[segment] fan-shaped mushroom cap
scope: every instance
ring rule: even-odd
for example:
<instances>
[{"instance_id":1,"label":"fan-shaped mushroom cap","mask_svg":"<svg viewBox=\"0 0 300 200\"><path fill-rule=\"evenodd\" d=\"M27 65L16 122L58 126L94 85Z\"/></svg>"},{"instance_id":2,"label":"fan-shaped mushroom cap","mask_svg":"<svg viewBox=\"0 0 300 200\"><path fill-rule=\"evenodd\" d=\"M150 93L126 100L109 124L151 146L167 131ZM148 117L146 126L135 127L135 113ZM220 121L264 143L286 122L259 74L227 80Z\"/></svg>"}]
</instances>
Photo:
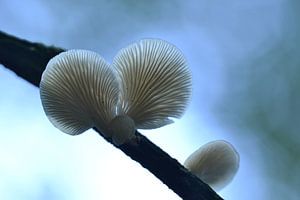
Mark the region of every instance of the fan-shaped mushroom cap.
<instances>
[{"instance_id":1,"label":"fan-shaped mushroom cap","mask_svg":"<svg viewBox=\"0 0 300 200\"><path fill-rule=\"evenodd\" d=\"M184 166L203 181L209 185L216 190L220 190L230 183L238 170L239 166L239 155L231 144L227 142L222 140L210 142L202 146L188 157L184 164Z\"/></svg>"},{"instance_id":2,"label":"fan-shaped mushroom cap","mask_svg":"<svg viewBox=\"0 0 300 200\"><path fill-rule=\"evenodd\" d=\"M174 117L178 118L182 115L188 102L191 92L191 75L188 69L186 61L181 52L174 46L162 40L152 39L146 39L133 44L121 50L114 59L112 66L108 65L101 56L96 53L85 50L72 50L59 54L50 60L42 76L40 87L40 91L43 108L50 121L58 128L62 131L71 135L76 135L81 133L90 128L95 127L106 137L111 137L117 146L129 140L133 137L136 129L154 129L168 124L173 122L170 118Z\"/></svg>"},{"instance_id":3,"label":"fan-shaped mushroom cap","mask_svg":"<svg viewBox=\"0 0 300 200\"><path fill-rule=\"evenodd\" d=\"M68 134L73 135L79 134L92 127L97 127L103 134L107 133L107 124L115 117L118 98L119 88L114 71L109 66L100 55L91 51L83 50L71 50L59 54L49 61L43 74L40 85L40 93L43 107L46 114L55 127Z\"/></svg>"},{"instance_id":4,"label":"fan-shaped mushroom cap","mask_svg":"<svg viewBox=\"0 0 300 200\"><path fill-rule=\"evenodd\" d=\"M145 39L131 45L121 50L114 59L113 64L117 71L122 84L120 89L121 93L118 111L121 115L125 114L131 117L135 121L136 128L145 129L154 129L174 122L169 118L173 117L178 118L183 114L189 99L191 92L191 75L188 69L186 60L181 52L173 45L162 40L154 39Z\"/></svg>"}]
</instances>

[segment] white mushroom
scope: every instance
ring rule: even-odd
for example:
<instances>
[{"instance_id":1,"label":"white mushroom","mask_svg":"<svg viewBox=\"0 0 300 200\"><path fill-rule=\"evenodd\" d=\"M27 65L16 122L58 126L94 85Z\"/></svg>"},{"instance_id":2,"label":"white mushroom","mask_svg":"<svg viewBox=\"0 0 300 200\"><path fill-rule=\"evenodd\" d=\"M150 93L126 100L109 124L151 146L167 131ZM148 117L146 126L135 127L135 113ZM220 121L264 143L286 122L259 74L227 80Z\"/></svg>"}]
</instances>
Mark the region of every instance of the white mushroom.
<instances>
[{"instance_id":1,"label":"white mushroom","mask_svg":"<svg viewBox=\"0 0 300 200\"><path fill-rule=\"evenodd\" d=\"M90 128L94 127L101 131L104 136L111 138L116 145L120 145L128 141L133 138L136 129L151 129L160 127L168 124L172 122L171 117L180 117L184 111L191 93L191 76L184 58L181 52L174 46L164 41L155 39L148 39L139 41L120 51L115 58L112 65L107 64L101 56L96 53L85 50L72 50L61 53L50 60L42 76L40 87L40 91L42 103L45 112L51 122L58 128L64 132L71 135L76 135L81 133Z\"/></svg>"},{"instance_id":2,"label":"white mushroom","mask_svg":"<svg viewBox=\"0 0 300 200\"><path fill-rule=\"evenodd\" d=\"M50 60L46 67L46 69L43 73L40 84L40 94L44 110L47 116L54 126L66 133L72 135L80 134L90 128L97 127L103 134L107 133L107 126L111 120L115 117L116 113L115 108L118 100L119 90L119 85L116 79L114 72L101 56L91 51L83 50L71 50L61 53Z\"/></svg>"},{"instance_id":3,"label":"white mushroom","mask_svg":"<svg viewBox=\"0 0 300 200\"><path fill-rule=\"evenodd\" d=\"M239 154L231 144L225 141L221 140L216 140L218 141L213 141L206 144L202 146L188 157L183 165L190 171L203 181L209 185L215 190L219 191L220 190L230 183L237 172L239 167Z\"/></svg>"},{"instance_id":4,"label":"white mushroom","mask_svg":"<svg viewBox=\"0 0 300 200\"><path fill-rule=\"evenodd\" d=\"M162 40L152 39L147 39L131 45L121 50L114 59L113 64L117 71L121 81L120 112L124 112L134 120L137 128L142 129L154 129L172 123L171 117L178 118L183 114L191 94L191 75L187 66L187 63L182 53L174 46Z\"/></svg>"}]
</instances>

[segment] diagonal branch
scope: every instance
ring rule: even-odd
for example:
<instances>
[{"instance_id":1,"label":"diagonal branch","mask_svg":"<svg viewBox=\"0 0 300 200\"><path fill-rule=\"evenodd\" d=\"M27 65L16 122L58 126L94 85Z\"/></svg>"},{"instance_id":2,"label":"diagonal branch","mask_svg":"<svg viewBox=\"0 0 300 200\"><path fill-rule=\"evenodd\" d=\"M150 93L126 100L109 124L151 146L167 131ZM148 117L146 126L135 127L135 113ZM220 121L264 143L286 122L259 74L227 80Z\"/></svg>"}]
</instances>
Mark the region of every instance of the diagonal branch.
<instances>
[{"instance_id":1,"label":"diagonal branch","mask_svg":"<svg viewBox=\"0 0 300 200\"><path fill-rule=\"evenodd\" d=\"M222 198L215 193L210 187L188 171L176 160L171 157L157 146L140 133L136 132L137 138L134 143L127 143L118 147L123 152L134 160L140 163L143 167L147 169L183 199L186 200L222 200ZM13 71L19 76L38 87L43 70L50 59L64 50L63 49L51 46L46 46L39 43L34 43L14 37L0 31L0 64L2 64ZM95 129L100 135L102 133ZM111 142L108 138L107 142Z\"/></svg>"},{"instance_id":2,"label":"diagonal branch","mask_svg":"<svg viewBox=\"0 0 300 200\"><path fill-rule=\"evenodd\" d=\"M34 43L14 37L5 33L0 31L0 64L2 64L6 67L13 71L19 76L33 84L33 85L38 86L41 78L42 73L44 70L47 64L50 59L64 50L60 48L52 47L54 46L46 46L40 43Z\"/></svg>"}]
</instances>

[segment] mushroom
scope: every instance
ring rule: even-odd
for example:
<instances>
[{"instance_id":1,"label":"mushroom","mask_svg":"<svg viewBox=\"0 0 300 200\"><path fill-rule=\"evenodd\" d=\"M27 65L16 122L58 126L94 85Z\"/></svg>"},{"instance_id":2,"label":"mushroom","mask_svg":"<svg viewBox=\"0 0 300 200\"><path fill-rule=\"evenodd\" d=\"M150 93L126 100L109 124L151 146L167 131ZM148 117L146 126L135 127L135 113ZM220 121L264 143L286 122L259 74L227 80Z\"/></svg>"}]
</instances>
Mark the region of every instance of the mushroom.
<instances>
[{"instance_id":1,"label":"mushroom","mask_svg":"<svg viewBox=\"0 0 300 200\"><path fill-rule=\"evenodd\" d=\"M239 154L231 144L223 140L217 140L208 143L202 146L188 157L184 163L184 166L191 172L203 181L209 185L215 190L218 191L222 189L231 182L233 178L237 172L239 167Z\"/></svg>"},{"instance_id":2,"label":"mushroom","mask_svg":"<svg viewBox=\"0 0 300 200\"><path fill-rule=\"evenodd\" d=\"M72 135L78 135L90 128L95 128L99 130L104 137L111 138L114 145L120 145L134 138L136 129L151 129L158 128L173 122L170 118L179 118L183 114L191 94L191 75L184 57L180 51L173 45L165 41L156 39L144 39L120 50L110 66L101 56L94 52L86 50L71 50L61 53L50 60L43 73L40 85L40 92L42 104L45 112L47 116L54 126L66 133Z\"/></svg>"}]
</instances>

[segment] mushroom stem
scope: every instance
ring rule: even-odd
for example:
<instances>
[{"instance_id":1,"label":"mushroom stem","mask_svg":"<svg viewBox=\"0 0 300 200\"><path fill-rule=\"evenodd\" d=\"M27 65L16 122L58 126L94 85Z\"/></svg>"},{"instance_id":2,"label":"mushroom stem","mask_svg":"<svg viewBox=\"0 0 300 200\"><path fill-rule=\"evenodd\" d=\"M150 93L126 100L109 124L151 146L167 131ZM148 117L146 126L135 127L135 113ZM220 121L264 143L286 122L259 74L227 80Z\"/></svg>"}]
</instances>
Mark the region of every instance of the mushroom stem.
<instances>
[{"instance_id":1,"label":"mushroom stem","mask_svg":"<svg viewBox=\"0 0 300 200\"><path fill-rule=\"evenodd\" d=\"M113 144L117 146L119 146L125 143L126 143L134 138L135 138L135 130L136 132L135 124L133 120L133 119L126 115L119 115L112 119L108 126L108 134L112 139Z\"/></svg>"}]
</instances>

